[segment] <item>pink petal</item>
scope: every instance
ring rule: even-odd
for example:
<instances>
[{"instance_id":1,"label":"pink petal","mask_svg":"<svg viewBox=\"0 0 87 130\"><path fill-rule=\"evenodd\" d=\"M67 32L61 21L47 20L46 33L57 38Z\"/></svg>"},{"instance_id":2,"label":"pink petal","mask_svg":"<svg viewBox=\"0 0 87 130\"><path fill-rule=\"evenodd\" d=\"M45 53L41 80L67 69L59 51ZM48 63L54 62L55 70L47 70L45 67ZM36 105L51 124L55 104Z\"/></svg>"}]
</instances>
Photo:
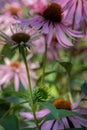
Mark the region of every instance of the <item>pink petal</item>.
<instances>
[{"instance_id":1,"label":"pink petal","mask_svg":"<svg viewBox=\"0 0 87 130\"><path fill-rule=\"evenodd\" d=\"M56 34L57 40L61 42L60 44L63 45L64 43L64 45L69 47L74 45L68 40L68 39L65 34L61 28L61 26L57 25L56 28Z\"/></svg>"},{"instance_id":2,"label":"pink petal","mask_svg":"<svg viewBox=\"0 0 87 130\"><path fill-rule=\"evenodd\" d=\"M52 130L58 130L59 128L58 120L57 122L56 119Z\"/></svg>"},{"instance_id":3,"label":"pink petal","mask_svg":"<svg viewBox=\"0 0 87 130\"><path fill-rule=\"evenodd\" d=\"M70 128L69 124L67 120L67 118L62 118L62 121L65 127L66 128Z\"/></svg>"},{"instance_id":4,"label":"pink petal","mask_svg":"<svg viewBox=\"0 0 87 130\"><path fill-rule=\"evenodd\" d=\"M53 32L53 25L51 23L49 26L49 33L47 35L47 44L49 45L51 43Z\"/></svg>"},{"instance_id":5,"label":"pink petal","mask_svg":"<svg viewBox=\"0 0 87 130\"><path fill-rule=\"evenodd\" d=\"M41 126L41 130L51 130L52 126L52 125L55 120L49 120L51 121L47 121Z\"/></svg>"},{"instance_id":6,"label":"pink petal","mask_svg":"<svg viewBox=\"0 0 87 130\"><path fill-rule=\"evenodd\" d=\"M87 108L80 108L72 110L83 115L87 115Z\"/></svg>"},{"instance_id":7,"label":"pink petal","mask_svg":"<svg viewBox=\"0 0 87 130\"><path fill-rule=\"evenodd\" d=\"M75 24L77 28L79 28L81 23L83 15L82 17L82 2L83 1L79 0L78 3L75 16Z\"/></svg>"},{"instance_id":8,"label":"pink petal","mask_svg":"<svg viewBox=\"0 0 87 130\"><path fill-rule=\"evenodd\" d=\"M72 110L78 107L82 99L82 97L85 95L82 94L78 100L74 103L72 105Z\"/></svg>"},{"instance_id":9,"label":"pink petal","mask_svg":"<svg viewBox=\"0 0 87 130\"><path fill-rule=\"evenodd\" d=\"M61 130L65 128L63 123L61 119L59 126L59 130Z\"/></svg>"},{"instance_id":10,"label":"pink petal","mask_svg":"<svg viewBox=\"0 0 87 130\"><path fill-rule=\"evenodd\" d=\"M62 28L71 38L74 37L80 38L78 37L82 38L83 37L83 33L79 31L73 30L70 28L63 25L61 25Z\"/></svg>"},{"instance_id":11,"label":"pink petal","mask_svg":"<svg viewBox=\"0 0 87 130\"><path fill-rule=\"evenodd\" d=\"M37 119L41 119L42 118L51 112L47 109L42 109L44 110L40 110L39 112L36 112L36 115ZM28 120L34 120L33 114L29 112L20 112L20 115L27 119Z\"/></svg>"},{"instance_id":12,"label":"pink petal","mask_svg":"<svg viewBox=\"0 0 87 130\"><path fill-rule=\"evenodd\" d=\"M16 91L20 90L19 89L19 78L17 74L15 74L14 77L14 86Z\"/></svg>"},{"instance_id":13,"label":"pink petal","mask_svg":"<svg viewBox=\"0 0 87 130\"><path fill-rule=\"evenodd\" d=\"M1 85L7 82L8 80L9 82L12 77L12 75L11 74L7 74L5 75L4 75L0 81L0 85Z\"/></svg>"},{"instance_id":14,"label":"pink petal","mask_svg":"<svg viewBox=\"0 0 87 130\"><path fill-rule=\"evenodd\" d=\"M47 21L43 26L42 29L42 33L43 33L47 34L49 31L49 26Z\"/></svg>"},{"instance_id":15,"label":"pink petal","mask_svg":"<svg viewBox=\"0 0 87 130\"><path fill-rule=\"evenodd\" d=\"M71 1L71 3L70 8L69 6L67 11L66 9L67 12L64 20L66 20L68 24L69 22L72 26L73 22L73 17L76 6L76 1ZM63 20L62 22L64 22Z\"/></svg>"},{"instance_id":16,"label":"pink petal","mask_svg":"<svg viewBox=\"0 0 87 130\"><path fill-rule=\"evenodd\" d=\"M77 121L75 117L71 116L72 117L68 117L70 121L71 121L75 128L81 128L81 126Z\"/></svg>"},{"instance_id":17,"label":"pink petal","mask_svg":"<svg viewBox=\"0 0 87 130\"><path fill-rule=\"evenodd\" d=\"M28 89L28 85L27 76L23 73L22 72L19 76L22 84L23 84L24 88L27 89Z\"/></svg>"},{"instance_id":18,"label":"pink petal","mask_svg":"<svg viewBox=\"0 0 87 130\"><path fill-rule=\"evenodd\" d=\"M79 123L81 126L87 127L87 119L82 118L78 117L76 117L76 119Z\"/></svg>"}]
</instances>

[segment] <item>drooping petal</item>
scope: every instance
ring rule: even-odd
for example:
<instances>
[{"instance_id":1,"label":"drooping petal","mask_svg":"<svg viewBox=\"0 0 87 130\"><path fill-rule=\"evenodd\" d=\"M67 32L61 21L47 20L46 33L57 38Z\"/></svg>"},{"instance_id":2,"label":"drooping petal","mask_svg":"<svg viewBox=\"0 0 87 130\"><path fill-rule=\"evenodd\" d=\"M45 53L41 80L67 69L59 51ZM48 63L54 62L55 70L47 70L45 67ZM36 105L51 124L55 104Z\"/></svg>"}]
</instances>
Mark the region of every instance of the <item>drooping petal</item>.
<instances>
[{"instance_id":1,"label":"drooping petal","mask_svg":"<svg viewBox=\"0 0 87 130\"><path fill-rule=\"evenodd\" d=\"M84 3L80 0L78 2L78 3L76 11L75 20L75 25L76 29L80 28L81 24L82 19L83 21L82 8L82 3Z\"/></svg>"},{"instance_id":2,"label":"drooping petal","mask_svg":"<svg viewBox=\"0 0 87 130\"><path fill-rule=\"evenodd\" d=\"M83 96L84 96L82 93L80 97L76 102L72 103L72 110L78 107L81 101Z\"/></svg>"},{"instance_id":3,"label":"drooping petal","mask_svg":"<svg viewBox=\"0 0 87 130\"><path fill-rule=\"evenodd\" d=\"M54 122L54 120L49 120L51 121L47 121L41 126L41 130L51 130L52 126Z\"/></svg>"},{"instance_id":4,"label":"drooping petal","mask_svg":"<svg viewBox=\"0 0 87 130\"><path fill-rule=\"evenodd\" d=\"M66 13L64 21L62 19L62 23L63 22L66 20L68 24L72 25L73 23L73 17L76 6L76 1L74 1L72 0L71 3L71 4L68 8L68 10L66 10Z\"/></svg>"},{"instance_id":5,"label":"drooping petal","mask_svg":"<svg viewBox=\"0 0 87 130\"><path fill-rule=\"evenodd\" d=\"M87 119L79 117L76 117L76 119L79 123L81 126L87 127Z\"/></svg>"},{"instance_id":6,"label":"drooping petal","mask_svg":"<svg viewBox=\"0 0 87 130\"><path fill-rule=\"evenodd\" d=\"M55 121L54 125L52 130L59 130L59 126L58 121Z\"/></svg>"},{"instance_id":7,"label":"drooping petal","mask_svg":"<svg viewBox=\"0 0 87 130\"><path fill-rule=\"evenodd\" d=\"M16 91L20 90L19 89L19 78L17 74L14 74L14 86Z\"/></svg>"},{"instance_id":8,"label":"drooping petal","mask_svg":"<svg viewBox=\"0 0 87 130\"><path fill-rule=\"evenodd\" d=\"M77 122L75 117L71 116L72 117L68 117L76 129L77 128L81 128L81 126L79 122Z\"/></svg>"},{"instance_id":9,"label":"drooping petal","mask_svg":"<svg viewBox=\"0 0 87 130\"><path fill-rule=\"evenodd\" d=\"M79 108L72 110L83 115L87 115L87 108Z\"/></svg>"},{"instance_id":10,"label":"drooping petal","mask_svg":"<svg viewBox=\"0 0 87 130\"><path fill-rule=\"evenodd\" d=\"M71 47L69 46L73 46L73 45L68 39L64 33L62 29L59 25L57 25L56 30L56 35L58 42L60 38L61 42L60 44L62 44L62 43L66 46Z\"/></svg>"},{"instance_id":11,"label":"drooping petal","mask_svg":"<svg viewBox=\"0 0 87 130\"><path fill-rule=\"evenodd\" d=\"M47 37L47 41L46 41L48 45L49 46L52 40L53 30L53 26L50 22L49 29L49 34L48 32L46 39Z\"/></svg>"},{"instance_id":12,"label":"drooping petal","mask_svg":"<svg viewBox=\"0 0 87 130\"><path fill-rule=\"evenodd\" d=\"M43 25L42 30L41 32L47 34L49 31L49 27L48 22L47 22Z\"/></svg>"},{"instance_id":13,"label":"drooping petal","mask_svg":"<svg viewBox=\"0 0 87 130\"><path fill-rule=\"evenodd\" d=\"M73 30L69 27L67 27L63 25L61 25L62 31L63 29L65 33L66 31L66 34L72 38L77 37L78 38L82 38L83 37L83 33L79 31Z\"/></svg>"},{"instance_id":14,"label":"drooping petal","mask_svg":"<svg viewBox=\"0 0 87 130\"><path fill-rule=\"evenodd\" d=\"M62 120L61 120L59 124L59 130L63 130L65 128L63 123Z\"/></svg>"},{"instance_id":15,"label":"drooping petal","mask_svg":"<svg viewBox=\"0 0 87 130\"><path fill-rule=\"evenodd\" d=\"M25 89L28 89L28 84L27 77L25 73L20 73L19 76L20 80L23 85Z\"/></svg>"},{"instance_id":16,"label":"drooping petal","mask_svg":"<svg viewBox=\"0 0 87 130\"><path fill-rule=\"evenodd\" d=\"M65 127L66 128L70 128L69 124L67 120L67 118L62 118L62 121Z\"/></svg>"},{"instance_id":17,"label":"drooping petal","mask_svg":"<svg viewBox=\"0 0 87 130\"><path fill-rule=\"evenodd\" d=\"M0 81L0 85L1 85L5 83L7 82L5 81L10 81L11 77L11 74L7 74L5 75L4 75Z\"/></svg>"},{"instance_id":18,"label":"drooping petal","mask_svg":"<svg viewBox=\"0 0 87 130\"><path fill-rule=\"evenodd\" d=\"M36 112L36 115L37 119L41 119L42 118L51 112L50 111L49 109L42 109L44 110L40 110L39 112ZM20 112L20 115L24 117L25 119L30 120L34 120L33 114L29 112Z\"/></svg>"}]
</instances>

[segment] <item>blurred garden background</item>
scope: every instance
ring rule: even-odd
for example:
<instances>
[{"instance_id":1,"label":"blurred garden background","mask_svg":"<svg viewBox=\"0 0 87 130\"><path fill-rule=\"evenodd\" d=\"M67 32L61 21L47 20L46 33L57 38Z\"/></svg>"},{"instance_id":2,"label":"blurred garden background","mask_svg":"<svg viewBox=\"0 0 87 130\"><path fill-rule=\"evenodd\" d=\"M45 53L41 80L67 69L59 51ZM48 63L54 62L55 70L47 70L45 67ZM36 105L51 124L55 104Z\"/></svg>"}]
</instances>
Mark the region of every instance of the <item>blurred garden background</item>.
<instances>
[{"instance_id":1,"label":"blurred garden background","mask_svg":"<svg viewBox=\"0 0 87 130\"><path fill-rule=\"evenodd\" d=\"M79 130L77 129L85 130L87 127L87 10L87 0L0 0L0 130L67 130Z\"/></svg>"}]
</instances>

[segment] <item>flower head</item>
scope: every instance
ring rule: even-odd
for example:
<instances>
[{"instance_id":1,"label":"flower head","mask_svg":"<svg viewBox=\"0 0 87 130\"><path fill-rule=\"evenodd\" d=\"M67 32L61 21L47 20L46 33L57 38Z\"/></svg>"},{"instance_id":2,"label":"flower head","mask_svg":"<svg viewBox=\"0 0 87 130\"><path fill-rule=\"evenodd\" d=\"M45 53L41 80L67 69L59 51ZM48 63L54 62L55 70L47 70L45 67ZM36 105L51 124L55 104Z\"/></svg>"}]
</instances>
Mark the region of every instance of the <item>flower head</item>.
<instances>
[{"instance_id":1,"label":"flower head","mask_svg":"<svg viewBox=\"0 0 87 130\"><path fill-rule=\"evenodd\" d=\"M8 43L12 45L12 48L16 48L22 46L31 48L29 47L32 45L32 41L36 40L39 35L38 32L37 32L32 28L29 30L25 29L27 28L22 28L18 26L14 25L12 29L12 27L10 28L11 30L11 34L12 32L11 36L6 35L4 32L0 31L0 37L3 39L1 39L4 43Z\"/></svg>"},{"instance_id":2,"label":"flower head","mask_svg":"<svg viewBox=\"0 0 87 130\"><path fill-rule=\"evenodd\" d=\"M83 28L83 20L85 24L85 21L87 24L87 13L86 9L87 5L87 0L75 0L69 1L71 0L65 0L64 8L65 7L67 7L66 19L69 20L69 21L72 26L74 21L74 27L77 29L81 28L82 26ZM63 0L62 2L62 0L58 0L57 3L60 3L62 5Z\"/></svg>"},{"instance_id":3,"label":"flower head","mask_svg":"<svg viewBox=\"0 0 87 130\"><path fill-rule=\"evenodd\" d=\"M3 8L1 10L2 13L7 14L9 14L12 18L12 16L16 16L23 17L22 7L23 7L22 3L18 1L14 0L16 1L12 0L14 1L5 0L7 1L3 2L4 4L3 3Z\"/></svg>"},{"instance_id":4,"label":"flower head","mask_svg":"<svg viewBox=\"0 0 87 130\"><path fill-rule=\"evenodd\" d=\"M46 130L44 129L49 130L62 130L70 128L76 128L87 127L87 119L81 117L75 116L66 116L68 117L63 117L58 124L58 121L56 119L47 121L46 122L42 122L41 126L41 130ZM68 101L64 99L56 99L53 103L53 104L56 108L57 109L63 109L73 111L78 113L81 114L85 115L86 114L87 116L87 109L85 108L80 108L78 107L80 103L81 99L81 97L78 101L72 104ZM37 118L37 119L41 119L43 117L49 114L50 112L50 110L46 108L42 110L41 110L38 112L36 112ZM22 112L19 114L25 118L25 119L29 120L33 120L33 115L30 113L26 112Z\"/></svg>"},{"instance_id":5,"label":"flower head","mask_svg":"<svg viewBox=\"0 0 87 130\"><path fill-rule=\"evenodd\" d=\"M68 23L66 23L64 12L61 5L56 2L52 2L50 3L44 8L42 12L38 12L40 13L28 19L20 19L21 23L21 26L28 25L30 25L36 28L37 29L41 30L42 34L46 35L46 39L48 44L50 45L52 40L53 35L55 34L58 42L60 45L67 48L68 47L73 46L73 45L69 39L67 38L66 33L70 38L77 37L75 38L82 37L82 33L78 31L72 30L68 25Z\"/></svg>"},{"instance_id":6,"label":"flower head","mask_svg":"<svg viewBox=\"0 0 87 130\"><path fill-rule=\"evenodd\" d=\"M16 17L22 17L23 19L23 10L22 12L23 7L22 3L20 1L16 0L11 0L13 1L9 0L6 0L2 2L2 5L0 9L0 30L1 30L7 34L10 32L9 29L11 24L12 24L16 23L16 19L13 18ZM0 0L1 3L2 0Z\"/></svg>"},{"instance_id":7,"label":"flower head","mask_svg":"<svg viewBox=\"0 0 87 130\"><path fill-rule=\"evenodd\" d=\"M25 89L28 89L28 84L26 71L25 66L23 62L15 61L13 62L11 61L7 58L5 58L5 64L0 64L0 86L3 85L6 87L7 85L8 87L9 82L10 84L12 80L14 83L15 90L17 91L19 90L19 86L20 80ZM32 70L38 67L38 65L36 64L33 65L33 63L29 62L28 63L30 71L30 75L32 87L33 85L34 87L35 83L34 81L37 77L34 71Z\"/></svg>"}]
</instances>

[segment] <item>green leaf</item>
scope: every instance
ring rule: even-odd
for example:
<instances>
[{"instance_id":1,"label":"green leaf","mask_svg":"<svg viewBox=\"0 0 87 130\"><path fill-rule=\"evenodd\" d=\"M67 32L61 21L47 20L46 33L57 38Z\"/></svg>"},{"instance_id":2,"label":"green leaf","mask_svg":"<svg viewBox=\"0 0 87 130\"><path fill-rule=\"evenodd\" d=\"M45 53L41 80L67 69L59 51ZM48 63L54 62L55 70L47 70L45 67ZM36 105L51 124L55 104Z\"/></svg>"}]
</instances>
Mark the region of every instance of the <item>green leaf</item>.
<instances>
[{"instance_id":1,"label":"green leaf","mask_svg":"<svg viewBox=\"0 0 87 130\"><path fill-rule=\"evenodd\" d=\"M47 115L46 119L45 120L49 119L48 120L51 118L52 120L53 118L58 120L58 121L62 118L69 116L81 116L81 115L75 112L68 110L60 109L56 109L52 104L48 102L43 102L45 103L41 103L39 104L43 105L48 108L51 112L51 114Z\"/></svg>"},{"instance_id":2,"label":"green leaf","mask_svg":"<svg viewBox=\"0 0 87 130\"><path fill-rule=\"evenodd\" d=\"M22 98L20 98L15 96L11 96L4 99L7 101L7 102L17 104L21 102L19 101L23 101Z\"/></svg>"},{"instance_id":3,"label":"green leaf","mask_svg":"<svg viewBox=\"0 0 87 130\"><path fill-rule=\"evenodd\" d=\"M50 113L50 115L49 113L46 117L45 115L44 121L52 120L56 118Z\"/></svg>"},{"instance_id":4,"label":"green leaf","mask_svg":"<svg viewBox=\"0 0 87 130\"><path fill-rule=\"evenodd\" d=\"M59 113L58 114L57 110L51 103L47 102L42 102L44 103L40 103L40 104L45 106L46 107L50 110L53 117L55 117L55 119L60 120Z\"/></svg>"},{"instance_id":5,"label":"green leaf","mask_svg":"<svg viewBox=\"0 0 87 130\"><path fill-rule=\"evenodd\" d=\"M72 63L70 62L59 62L60 65L64 67L68 74L70 75L72 68Z\"/></svg>"},{"instance_id":6,"label":"green leaf","mask_svg":"<svg viewBox=\"0 0 87 130\"><path fill-rule=\"evenodd\" d=\"M87 82L83 83L83 85L81 86L81 90L87 97Z\"/></svg>"},{"instance_id":7,"label":"green leaf","mask_svg":"<svg viewBox=\"0 0 87 130\"><path fill-rule=\"evenodd\" d=\"M0 130L5 130L1 125L0 126Z\"/></svg>"},{"instance_id":8,"label":"green leaf","mask_svg":"<svg viewBox=\"0 0 87 130\"><path fill-rule=\"evenodd\" d=\"M8 43L6 44L5 44L1 52L2 55L6 57L11 58L14 56L15 52L16 51L11 49L11 45Z\"/></svg>"},{"instance_id":9,"label":"green leaf","mask_svg":"<svg viewBox=\"0 0 87 130\"><path fill-rule=\"evenodd\" d=\"M15 115L11 115L3 119L0 123L5 129L6 130L19 130L18 120L16 116Z\"/></svg>"},{"instance_id":10,"label":"green leaf","mask_svg":"<svg viewBox=\"0 0 87 130\"><path fill-rule=\"evenodd\" d=\"M68 110L61 109L57 109L58 112L60 117L61 118L69 116L81 116L81 115L75 112Z\"/></svg>"}]
</instances>

